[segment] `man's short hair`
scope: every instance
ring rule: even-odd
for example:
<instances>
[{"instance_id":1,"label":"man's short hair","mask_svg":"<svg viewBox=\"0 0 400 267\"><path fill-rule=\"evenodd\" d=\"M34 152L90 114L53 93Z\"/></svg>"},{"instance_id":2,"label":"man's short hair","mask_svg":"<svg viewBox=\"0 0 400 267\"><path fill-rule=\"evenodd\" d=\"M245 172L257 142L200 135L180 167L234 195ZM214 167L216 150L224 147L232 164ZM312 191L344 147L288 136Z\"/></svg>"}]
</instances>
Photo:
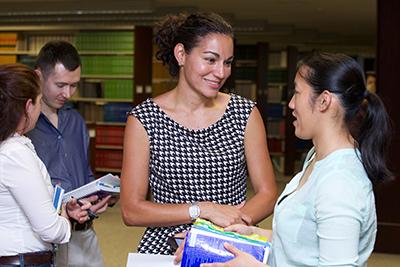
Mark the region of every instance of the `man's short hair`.
<instances>
[{"instance_id":1,"label":"man's short hair","mask_svg":"<svg viewBox=\"0 0 400 267\"><path fill-rule=\"evenodd\" d=\"M81 60L78 52L74 46L68 42L64 41L50 41L44 45L41 49L37 58L35 68L41 70L42 74L46 76L50 74L54 69L56 64L61 63L67 70L72 71L76 69L81 66Z\"/></svg>"}]
</instances>

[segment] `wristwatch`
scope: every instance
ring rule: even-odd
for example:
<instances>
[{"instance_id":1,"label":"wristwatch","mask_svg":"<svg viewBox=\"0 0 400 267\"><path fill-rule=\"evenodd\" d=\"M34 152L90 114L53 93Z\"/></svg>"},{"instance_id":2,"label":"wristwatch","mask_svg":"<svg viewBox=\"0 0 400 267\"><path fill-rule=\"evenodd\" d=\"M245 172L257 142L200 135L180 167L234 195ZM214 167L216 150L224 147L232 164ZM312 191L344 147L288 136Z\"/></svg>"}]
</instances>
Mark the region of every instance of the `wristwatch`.
<instances>
[{"instance_id":1,"label":"wristwatch","mask_svg":"<svg viewBox=\"0 0 400 267\"><path fill-rule=\"evenodd\" d=\"M197 202L193 202L189 208L189 215L192 221L194 221L198 218L199 218L201 211L199 206Z\"/></svg>"}]
</instances>

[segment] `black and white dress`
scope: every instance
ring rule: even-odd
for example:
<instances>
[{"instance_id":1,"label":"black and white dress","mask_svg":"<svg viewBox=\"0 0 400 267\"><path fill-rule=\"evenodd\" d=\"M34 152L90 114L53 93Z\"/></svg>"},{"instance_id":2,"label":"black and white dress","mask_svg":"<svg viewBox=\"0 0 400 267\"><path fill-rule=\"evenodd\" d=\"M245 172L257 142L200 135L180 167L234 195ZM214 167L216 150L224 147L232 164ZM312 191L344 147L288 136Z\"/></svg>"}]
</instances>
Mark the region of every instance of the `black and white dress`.
<instances>
[{"instance_id":1,"label":"black and white dress","mask_svg":"<svg viewBox=\"0 0 400 267\"><path fill-rule=\"evenodd\" d=\"M172 120L152 99L148 99L134 108L129 114L134 116L142 123L149 137L150 148L149 183L153 197L155 203L190 203L198 201L209 201L221 204L238 205L246 199L246 190L247 168L244 147L244 135L249 116L255 104L254 102L237 95L232 94L224 114L217 122L206 128L197 130L189 129ZM190 224L186 224L169 227L151 227L147 228L137 250L141 253L164 254L173 254L166 241L171 236L190 228Z\"/></svg>"}]
</instances>

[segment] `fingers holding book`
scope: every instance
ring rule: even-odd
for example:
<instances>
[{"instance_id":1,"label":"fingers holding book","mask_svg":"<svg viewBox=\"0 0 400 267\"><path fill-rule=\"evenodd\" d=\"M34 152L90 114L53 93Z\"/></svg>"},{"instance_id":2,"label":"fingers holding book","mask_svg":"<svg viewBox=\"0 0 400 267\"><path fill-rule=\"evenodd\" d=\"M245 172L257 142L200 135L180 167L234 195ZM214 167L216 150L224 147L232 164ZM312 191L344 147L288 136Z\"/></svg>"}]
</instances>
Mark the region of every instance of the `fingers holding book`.
<instances>
[{"instance_id":1,"label":"fingers holding book","mask_svg":"<svg viewBox=\"0 0 400 267\"><path fill-rule=\"evenodd\" d=\"M78 200L74 198L71 198L67 203L63 204L63 211L65 211L65 217L70 218L68 219L73 219L80 223L83 223L90 219L89 216L88 212L89 212L92 205L90 202L83 199L82 200Z\"/></svg>"}]
</instances>

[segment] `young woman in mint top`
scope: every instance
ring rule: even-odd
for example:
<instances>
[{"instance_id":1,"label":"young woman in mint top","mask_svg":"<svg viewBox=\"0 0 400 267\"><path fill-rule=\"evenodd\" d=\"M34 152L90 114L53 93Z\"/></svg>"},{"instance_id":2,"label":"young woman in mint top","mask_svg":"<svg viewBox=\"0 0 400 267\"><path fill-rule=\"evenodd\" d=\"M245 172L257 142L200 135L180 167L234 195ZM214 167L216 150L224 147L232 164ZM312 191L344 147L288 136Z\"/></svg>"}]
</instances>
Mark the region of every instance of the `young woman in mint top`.
<instances>
[{"instance_id":1,"label":"young woman in mint top","mask_svg":"<svg viewBox=\"0 0 400 267\"><path fill-rule=\"evenodd\" d=\"M314 146L306 157L302 170L289 182L275 204L272 235L272 252L269 263L274 266L365 266L374 246L377 226L373 185L391 177L385 158L390 132L389 119L382 102L376 94L367 91L363 70L355 60L345 55L313 52L299 62L295 82L295 91L289 105L294 117L295 135L302 139L311 139ZM235 259L226 263L206 264L202 267L239 266L266 266L229 245L226 247L236 255ZM272 234L259 228L235 225L226 229L247 233Z\"/></svg>"}]
</instances>

